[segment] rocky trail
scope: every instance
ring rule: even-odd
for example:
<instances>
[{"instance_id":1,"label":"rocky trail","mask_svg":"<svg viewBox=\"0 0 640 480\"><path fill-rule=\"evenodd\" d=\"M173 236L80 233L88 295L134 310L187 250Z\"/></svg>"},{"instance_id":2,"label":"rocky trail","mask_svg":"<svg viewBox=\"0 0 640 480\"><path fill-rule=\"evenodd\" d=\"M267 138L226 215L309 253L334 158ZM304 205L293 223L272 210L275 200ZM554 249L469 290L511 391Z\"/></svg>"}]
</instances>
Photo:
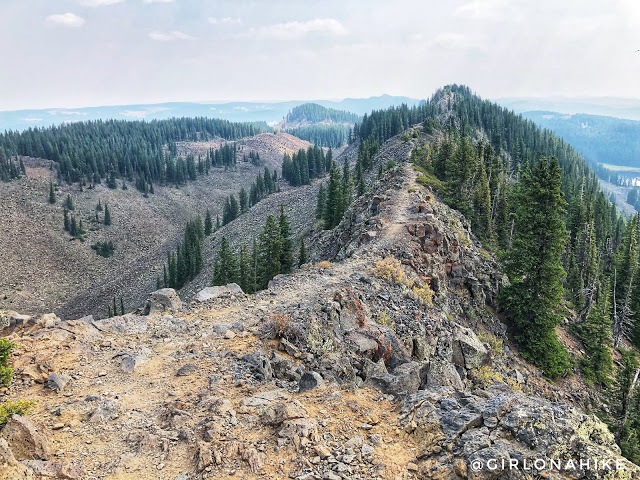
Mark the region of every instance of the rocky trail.
<instances>
[{"instance_id":1,"label":"rocky trail","mask_svg":"<svg viewBox=\"0 0 640 480\"><path fill-rule=\"evenodd\" d=\"M37 405L29 415L12 417L0 433L0 478L32 479L43 478L130 480L270 479L318 480L540 478L563 479L640 478L639 468L620 458L620 451L602 421L579 410L581 392L548 383L537 370L521 360L506 336L506 326L492 313L495 293L504 279L492 254L480 251L462 216L438 201L433 192L417 184L411 166L405 163L384 174L368 193L356 200L335 231L314 233L309 242L316 260L292 274L276 276L266 290L247 296L235 285L204 288L186 305L171 288L152 293L144 309L108 319L61 320L54 315L31 317L9 312L3 335L19 344L10 358L15 370L15 382L2 392L3 398L33 400ZM567 460L614 458L622 465L618 471L580 469L536 472L492 470L490 460L523 460L536 458Z\"/></svg>"}]
</instances>

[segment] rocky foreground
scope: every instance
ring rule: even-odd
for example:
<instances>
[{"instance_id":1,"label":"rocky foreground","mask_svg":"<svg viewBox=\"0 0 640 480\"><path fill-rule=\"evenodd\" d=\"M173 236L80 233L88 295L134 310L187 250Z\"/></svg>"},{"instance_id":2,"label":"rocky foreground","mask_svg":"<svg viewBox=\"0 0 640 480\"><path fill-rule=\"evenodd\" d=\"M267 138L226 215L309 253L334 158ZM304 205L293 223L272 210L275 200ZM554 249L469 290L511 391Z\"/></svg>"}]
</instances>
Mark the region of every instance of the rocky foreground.
<instances>
[{"instance_id":1,"label":"rocky foreground","mask_svg":"<svg viewBox=\"0 0 640 480\"><path fill-rule=\"evenodd\" d=\"M36 406L28 415L11 417L0 433L0 478L133 479L187 480L208 478L337 479L640 478L640 469L623 459L605 424L576 407L583 393L567 384L551 385L519 358L505 335L507 326L494 312L494 297L504 280L492 255L480 248L462 216L438 202L431 192L415 183L415 174L406 165L387 175L369 195L359 198L336 231L312 239L319 256L324 250L341 261L308 264L294 274L274 278L268 290L247 297L236 285L206 288L187 306L170 288L154 292L139 311L106 319L84 318L64 322L51 314L36 318L9 312L3 335L19 344L10 358L16 377L2 397L36 401ZM540 459L562 465L537 472L526 462Z\"/></svg>"}]
</instances>

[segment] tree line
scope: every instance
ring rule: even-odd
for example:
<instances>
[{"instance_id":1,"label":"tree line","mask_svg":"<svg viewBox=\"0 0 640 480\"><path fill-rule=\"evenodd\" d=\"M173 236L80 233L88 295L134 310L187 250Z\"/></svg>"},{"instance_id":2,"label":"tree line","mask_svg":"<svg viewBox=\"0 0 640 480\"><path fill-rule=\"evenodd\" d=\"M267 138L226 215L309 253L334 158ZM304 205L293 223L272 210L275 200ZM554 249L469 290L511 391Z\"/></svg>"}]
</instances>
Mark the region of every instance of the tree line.
<instances>
[{"instance_id":1,"label":"tree line","mask_svg":"<svg viewBox=\"0 0 640 480\"><path fill-rule=\"evenodd\" d=\"M331 147L325 156L323 149L317 146L311 146L307 149L301 149L292 155L285 153L282 165L282 176L293 186L309 185L313 179L323 177L330 169L333 156Z\"/></svg>"},{"instance_id":2,"label":"tree line","mask_svg":"<svg viewBox=\"0 0 640 480\"><path fill-rule=\"evenodd\" d=\"M201 141L216 138L233 140L271 130L265 123L235 123L224 120L198 117L194 118L178 118L146 122L115 120L81 122L44 128L31 128L22 132L10 131L0 134L0 146L8 156L18 155L44 158L56 161L60 179L70 182L80 182L88 185L113 176L119 179L127 178L132 182L139 174L149 182L167 183L167 159L177 156L175 141Z\"/></svg>"},{"instance_id":3,"label":"tree line","mask_svg":"<svg viewBox=\"0 0 640 480\"><path fill-rule=\"evenodd\" d=\"M295 264L294 251L294 243L291 237L291 229L289 221L284 212L284 208L281 204L279 217L268 215L262 231L253 242L251 249L245 244L237 252L233 251L227 238L223 237L214 262L214 274L211 282L212 286L236 283L247 293L252 293L267 287L269 281L279 274L292 273ZM298 255L298 264L305 263L307 259L303 240L301 240Z\"/></svg>"}]
</instances>

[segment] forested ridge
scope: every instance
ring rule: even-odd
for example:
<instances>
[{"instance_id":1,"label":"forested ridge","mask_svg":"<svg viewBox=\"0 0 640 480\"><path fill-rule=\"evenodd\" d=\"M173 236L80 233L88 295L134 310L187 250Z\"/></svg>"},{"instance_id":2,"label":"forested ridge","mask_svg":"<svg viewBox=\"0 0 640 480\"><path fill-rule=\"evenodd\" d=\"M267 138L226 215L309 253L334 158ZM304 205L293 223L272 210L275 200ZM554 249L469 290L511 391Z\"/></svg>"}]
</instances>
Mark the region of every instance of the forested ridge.
<instances>
[{"instance_id":1,"label":"forested ridge","mask_svg":"<svg viewBox=\"0 0 640 480\"><path fill-rule=\"evenodd\" d=\"M294 107L285 118L285 131L297 137L308 141L321 147L331 147L335 148L343 145L352 139L352 125L360 121L362 117L350 112L329 108L313 103L309 103Z\"/></svg>"},{"instance_id":2,"label":"forested ridge","mask_svg":"<svg viewBox=\"0 0 640 480\"><path fill-rule=\"evenodd\" d=\"M270 130L265 123L235 123L223 120L200 117L195 118L178 118L148 122L115 120L82 122L44 128L34 128L19 132L10 131L0 135L0 150L9 156L17 155L44 158L57 162L57 169L59 178L70 183L79 182L90 185L107 178L116 179L125 178L132 182L140 176L146 182L168 183L172 180L168 178L181 158L176 159L175 141L202 141L217 138L234 140Z\"/></svg>"},{"instance_id":3,"label":"forested ridge","mask_svg":"<svg viewBox=\"0 0 640 480\"><path fill-rule=\"evenodd\" d=\"M286 118L286 123L296 123L300 122L317 123L325 122L344 123L354 124L360 121L360 117L356 114L346 111L326 107L313 103L306 103L293 108Z\"/></svg>"},{"instance_id":4,"label":"forested ridge","mask_svg":"<svg viewBox=\"0 0 640 480\"><path fill-rule=\"evenodd\" d=\"M339 205L338 214L356 191L361 170L368 168L366 150L402 133L404 142L421 136L409 127L420 124L420 133L427 137L412 151L411 160L420 172L419 182L435 189L446 203L464 213L483 246L499 254L511 283L503 289L500 301L523 356L552 378L570 375L579 371L586 382L599 387L600 396L610 407L602 411L626 456L637 463L640 459L640 388L637 381L639 366L635 347L640 346L640 273L638 264L640 231L638 215L631 219L621 216L602 191L596 176L573 147L548 130L541 130L530 120L472 94L468 87L452 85L440 90L425 104L410 108L402 106L367 114L353 130L361 145L355 171L333 169L334 182L321 189L318 198L318 217L323 218L326 228L333 228L340 221L327 214L329 205ZM570 331L582 341L585 353L576 360L559 340L555 329L567 318ZM613 360L615 348L622 363L615 367Z\"/></svg>"}]
</instances>

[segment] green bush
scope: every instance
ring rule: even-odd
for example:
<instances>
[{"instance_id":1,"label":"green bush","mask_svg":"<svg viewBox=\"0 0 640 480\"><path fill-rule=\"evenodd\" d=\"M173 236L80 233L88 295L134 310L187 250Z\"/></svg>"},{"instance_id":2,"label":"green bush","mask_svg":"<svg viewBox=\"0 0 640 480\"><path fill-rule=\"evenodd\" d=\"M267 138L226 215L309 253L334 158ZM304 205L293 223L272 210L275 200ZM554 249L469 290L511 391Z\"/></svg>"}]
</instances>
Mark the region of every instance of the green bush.
<instances>
[{"instance_id":1,"label":"green bush","mask_svg":"<svg viewBox=\"0 0 640 480\"><path fill-rule=\"evenodd\" d=\"M2 404L0 404L0 425L4 425L12 415L23 415L36 405L34 402L22 400L13 401L7 400Z\"/></svg>"},{"instance_id":2,"label":"green bush","mask_svg":"<svg viewBox=\"0 0 640 480\"><path fill-rule=\"evenodd\" d=\"M416 181L422 185L428 187L437 192L441 191L443 187L443 183L433 175L426 174L426 175L417 176Z\"/></svg>"},{"instance_id":3,"label":"green bush","mask_svg":"<svg viewBox=\"0 0 640 480\"><path fill-rule=\"evenodd\" d=\"M13 376L13 372L12 368L8 363L8 358L12 350L16 344L4 338L0 339L0 385L7 386L9 385L11 381Z\"/></svg>"}]
</instances>

